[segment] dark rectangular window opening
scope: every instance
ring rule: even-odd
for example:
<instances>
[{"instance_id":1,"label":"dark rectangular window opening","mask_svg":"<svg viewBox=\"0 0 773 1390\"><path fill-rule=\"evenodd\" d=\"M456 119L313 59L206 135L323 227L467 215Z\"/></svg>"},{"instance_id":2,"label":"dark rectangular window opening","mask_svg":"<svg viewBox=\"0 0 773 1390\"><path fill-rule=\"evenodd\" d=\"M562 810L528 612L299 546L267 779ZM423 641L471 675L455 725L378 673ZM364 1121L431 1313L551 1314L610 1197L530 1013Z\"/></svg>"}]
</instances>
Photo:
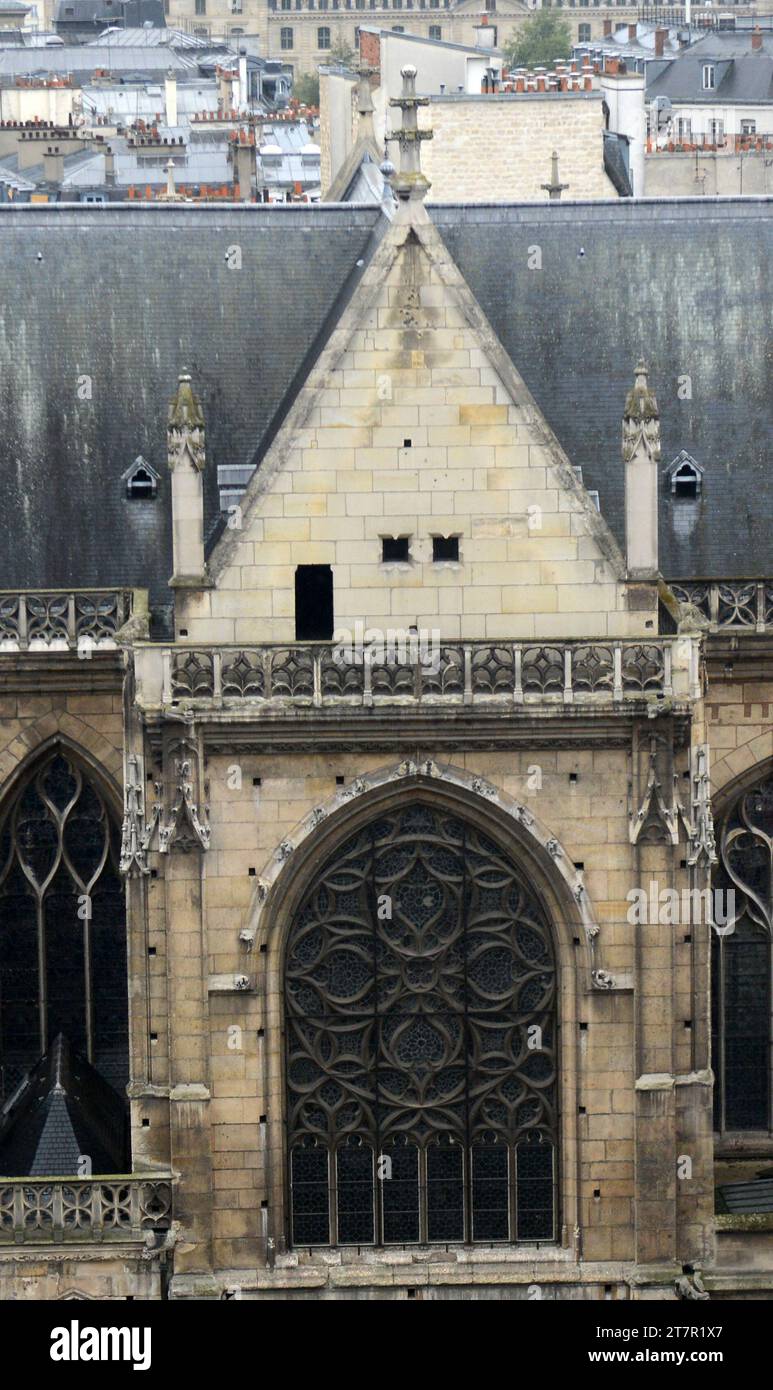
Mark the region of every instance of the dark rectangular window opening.
<instances>
[{"instance_id":1,"label":"dark rectangular window opening","mask_svg":"<svg viewBox=\"0 0 773 1390\"><path fill-rule=\"evenodd\" d=\"M409 537L382 537L382 562L397 561L409 561Z\"/></svg>"},{"instance_id":2,"label":"dark rectangular window opening","mask_svg":"<svg viewBox=\"0 0 773 1390\"><path fill-rule=\"evenodd\" d=\"M333 577L331 565L298 565L295 575L295 595L296 641L315 640L328 641L332 639L334 626L333 609Z\"/></svg>"},{"instance_id":3,"label":"dark rectangular window opening","mask_svg":"<svg viewBox=\"0 0 773 1390\"><path fill-rule=\"evenodd\" d=\"M433 536L433 562L448 561L459 561L459 536L453 536L449 537Z\"/></svg>"}]
</instances>

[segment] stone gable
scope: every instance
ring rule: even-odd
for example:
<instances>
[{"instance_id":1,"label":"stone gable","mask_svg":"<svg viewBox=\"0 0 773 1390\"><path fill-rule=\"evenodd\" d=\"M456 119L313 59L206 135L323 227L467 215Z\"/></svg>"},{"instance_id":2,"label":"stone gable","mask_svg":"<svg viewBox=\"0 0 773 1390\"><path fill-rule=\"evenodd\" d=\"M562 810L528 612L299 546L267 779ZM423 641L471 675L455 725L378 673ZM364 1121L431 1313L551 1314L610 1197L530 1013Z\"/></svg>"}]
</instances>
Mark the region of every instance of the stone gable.
<instances>
[{"instance_id":1,"label":"stone gable","mask_svg":"<svg viewBox=\"0 0 773 1390\"><path fill-rule=\"evenodd\" d=\"M285 641L295 637L294 578L296 565L329 564L334 572L334 624L438 628L444 638L617 637L644 633L645 616L626 612L622 560L618 547L421 209L410 226L399 222L390 230L257 473L209 562L216 589L185 598L179 619L191 641ZM410 537L409 561L382 564L382 537ZM433 536L459 537L459 562L432 563Z\"/></svg>"}]
</instances>

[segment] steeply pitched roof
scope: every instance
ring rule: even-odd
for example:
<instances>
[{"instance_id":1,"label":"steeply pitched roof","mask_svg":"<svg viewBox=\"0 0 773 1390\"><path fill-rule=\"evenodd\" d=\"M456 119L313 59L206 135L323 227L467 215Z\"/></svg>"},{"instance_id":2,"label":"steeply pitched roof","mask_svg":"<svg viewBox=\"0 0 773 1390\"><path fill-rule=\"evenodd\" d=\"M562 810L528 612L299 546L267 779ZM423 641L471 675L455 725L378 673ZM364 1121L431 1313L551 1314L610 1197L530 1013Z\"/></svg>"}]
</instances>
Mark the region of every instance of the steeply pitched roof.
<instances>
[{"instance_id":1,"label":"steeply pitched roof","mask_svg":"<svg viewBox=\"0 0 773 1390\"><path fill-rule=\"evenodd\" d=\"M87 1155L91 1161L91 1171L100 1174L125 1172L127 1167L127 1128L125 1103L85 1059L73 1053L66 1039L60 1034L0 1115L0 1173L6 1177L29 1176L64 1176L78 1173L80 1156Z\"/></svg>"},{"instance_id":2,"label":"steeply pitched roof","mask_svg":"<svg viewBox=\"0 0 773 1390\"><path fill-rule=\"evenodd\" d=\"M434 206L430 211L448 249L574 465L581 465L586 487L599 490L601 511L622 543L624 536L624 481L620 446L621 414L633 367L640 354L647 359L661 414L663 469L684 448L705 468L700 498L672 498L663 481L660 506L660 569L670 577L741 577L773 574L773 491L769 483L773 443L773 342L771 335L773 295L773 199L748 197L484 206ZM537 260L531 248L540 248L542 269L528 269Z\"/></svg>"},{"instance_id":3,"label":"steeply pitched roof","mask_svg":"<svg viewBox=\"0 0 773 1390\"><path fill-rule=\"evenodd\" d=\"M180 370L190 369L207 420L206 525L211 540L220 525L217 466L259 463L388 224L379 207L66 206L0 207L0 414L3 544L0 548L0 587L148 586L154 605L169 605L172 566L165 413ZM620 436L623 405L637 357L647 357L662 416L663 468L684 448L705 468L699 499L673 498L664 480L661 501L661 567L671 578L773 575L772 393L773 199L744 198L432 207L429 212L451 254L587 488L599 490L601 512L622 544L624 507ZM161 475L156 500L128 501L121 475L140 453ZM229 269L228 247L241 248L241 269ZM529 270L532 247L540 247L542 270Z\"/></svg>"},{"instance_id":4,"label":"steeply pitched roof","mask_svg":"<svg viewBox=\"0 0 773 1390\"><path fill-rule=\"evenodd\" d=\"M368 256L369 243L383 222L379 209L114 205L99 208L59 205L0 208L0 413L3 543L0 549L0 588L131 585L150 588L156 604L169 604L172 566L166 438L167 407L181 369L191 370L207 419L206 526L218 518L217 465L250 462L261 440L274 429L284 404L342 307ZM156 500L128 501L120 475L139 453L162 475Z\"/></svg>"}]
</instances>

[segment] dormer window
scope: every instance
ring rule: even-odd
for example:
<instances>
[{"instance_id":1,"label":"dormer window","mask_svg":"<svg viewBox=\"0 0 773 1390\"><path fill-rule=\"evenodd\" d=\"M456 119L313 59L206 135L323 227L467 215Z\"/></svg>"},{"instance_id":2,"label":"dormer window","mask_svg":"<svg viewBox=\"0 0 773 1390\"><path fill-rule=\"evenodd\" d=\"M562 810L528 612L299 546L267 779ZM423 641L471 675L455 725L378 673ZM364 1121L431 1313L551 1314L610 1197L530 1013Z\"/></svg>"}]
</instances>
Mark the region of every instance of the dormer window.
<instances>
[{"instance_id":1,"label":"dormer window","mask_svg":"<svg viewBox=\"0 0 773 1390\"><path fill-rule=\"evenodd\" d=\"M683 450L673 461L665 471L665 475L672 495L678 498L696 498L701 494L704 469L693 457Z\"/></svg>"},{"instance_id":2,"label":"dormer window","mask_svg":"<svg viewBox=\"0 0 773 1390\"><path fill-rule=\"evenodd\" d=\"M715 66L712 64L705 64L702 68L702 86L703 90L715 90Z\"/></svg>"},{"instance_id":3,"label":"dormer window","mask_svg":"<svg viewBox=\"0 0 773 1390\"><path fill-rule=\"evenodd\" d=\"M127 498L131 500L150 500L156 497L159 478L158 474L142 456L138 456L132 465L122 476L122 480L125 484Z\"/></svg>"}]
</instances>

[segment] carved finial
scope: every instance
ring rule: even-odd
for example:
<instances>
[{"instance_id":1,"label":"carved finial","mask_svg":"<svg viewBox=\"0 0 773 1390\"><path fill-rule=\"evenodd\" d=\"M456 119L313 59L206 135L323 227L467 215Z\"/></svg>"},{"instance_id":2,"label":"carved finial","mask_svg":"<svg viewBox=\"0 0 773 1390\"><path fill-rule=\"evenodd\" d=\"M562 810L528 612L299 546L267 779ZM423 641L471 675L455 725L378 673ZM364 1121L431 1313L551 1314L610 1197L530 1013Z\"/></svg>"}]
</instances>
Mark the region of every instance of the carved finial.
<instances>
[{"instance_id":1,"label":"carved finial","mask_svg":"<svg viewBox=\"0 0 773 1390\"><path fill-rule=\"evenodd\" d=\"M171 156L165 167L167 174L166 191L158 195L160 201L185 201L184 196L176 190L174 174L175 166Z\"/></svg>"},{"instance_id":2,"label":"carved finial","mask_svg":"<svg viewBox=\"0 0 773 1390\"><path fill-rule=\"evenodd\" d=\"M168 417L168 465L173 471L186 450L192 462L199 471L203 470L205 463L205 424L203 411L199 400L192 388L192 380L189 373L184 372L179 376L177 390L170 403Z\"/></svg>"},{"instance_id":3,"label":"carved finial","mask_svg":"<svg viewBox=\"0 0 773 1390\"><path fill-rule=\"evenodd\" d=\"M568 189L570 185L561 183L559 178L558 157L558 153L553 150L551 158L551 171L550 182L545 184L541 185L542 189L548 192L549 200L554 201L560 200L562 191Z\"/></svg>"},{"instance_id":4,"label":"carved finial","mask_svg":"<svg viewBox=\"0 0 773 1390\"><path fill-rule=\"evenodd\" d=\"M650 387L648 381L648 369L644 359L640 358L637 363L635 370L635 381L626 398L624 413L624 418L638 421L659 419L659 410L654 392Z\"/></svg>"},{"instance_id":5,"label":"carved finial","mask_svg":"<svg viewBox=\"0 0 773 1390\"><path fill-rule=\"evenodd\" d=\"M641 444L649 457L656 461L660 458L660 441L659 410L655 394L648 383L648 370L644 360L640 358L636 366L634 384L626 397L623 420L623 459L628 463Z\"/></svg>"},{"instance_id":6,"label":"carved finial","mask_svg":"<svg viewBox=\"0 0 773 1390\"><path fill-rule=\"evenodd\" d=\"M388 141L398 141L400 153L399 170L391 182L394 191L399 200L424 199L431 185L421 171L420 154L421 140L432 139L432 130L418 130L418 107L429 105L429 97L416 97L415 85L417 72L413 66L407 65L401 69L403 84L401 96L390 100L390 106L400 108L402 113L401 128L386 137Z\"/></svg>"},{"instance_id":7,"label":"carved finial","mask_svg":"<svg viewBox=\"0 0 773 1390\"><path fill-rule=\"evenodd\" d=\"M379 70L364 64L357 69L358 75L357 101L358 123L357 138L369 137L374 138L373 117L374 107L372 97L370 81L370 75Z\"/></svg>"}]
</instances>

